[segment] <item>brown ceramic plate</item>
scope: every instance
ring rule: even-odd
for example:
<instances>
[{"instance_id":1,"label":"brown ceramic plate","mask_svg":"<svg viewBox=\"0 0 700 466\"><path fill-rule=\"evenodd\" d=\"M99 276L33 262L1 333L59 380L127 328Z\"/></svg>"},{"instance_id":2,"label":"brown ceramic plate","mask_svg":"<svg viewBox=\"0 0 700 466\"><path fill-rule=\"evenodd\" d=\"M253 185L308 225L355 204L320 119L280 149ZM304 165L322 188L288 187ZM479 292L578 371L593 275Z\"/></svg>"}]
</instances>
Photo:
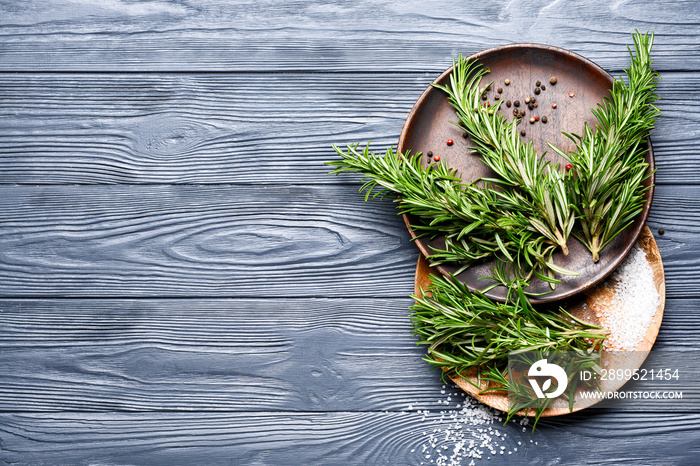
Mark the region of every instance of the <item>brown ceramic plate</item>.
<instances>
[{"instance_id":1,"label":"brown ceramic plate","mask_svg":"<svg viewBox=\"0 0 700 466\"><path fill-rule=\"evenodd\" d=\"M494 84L487 94L490 102L494 102L498 87L503 88L502 99L512 101L519 100L528 114L520 126L527 134L524 139L533 141L539 154L548 150L547 141L566 151L574 149L573 143L560 132L580 133L585 121L594 126L596 121L591 111L608 93L614 78L593 62L569 51L551 46L532 44L514 44L489 49L470 56L492 70L483 83L493 80ZM432 152L441 157L441 162L457 169L464 181L472 181L481 177L496 177L494 173L483 164L478 156L470 155L471 141L462 137L462 131L452 123L458 120L444 92L429 85L420 97L409 114L402 131L398 146L400 152ZM558 276L562 281L552 293L533 299L533 302L550 302L563 299L592 287L609 275L626 256L638 238L647 219L653 195L653 187L647 191L647 202L635 222L619 235L602 250L599 262L594 263L588 250L572 236L568 242L569 256L558 252L552 257L555 263L565 268L579 272L580 276ZM493 282L480 278L491 274L491 263L473 265L457 277L471 289L483 289ZM444 238L422 238L414 240L424 255L430 255L431 247L444 247ZM533 95L537 79L547 88L535 97L539 107L529 111L523 100ZM532 280L528 291L539 293L552 290L548 284L539 280ZM485 294L490 298L501 301L505 299L505 287L497 287ZM445 274L457 272L457 266L443 264L434 268ZM563 166L567 163L552 151L547 151L546 158ZM451 67L435 80L436 84L448 84ZM533 116L547 116L548 122L531 124L526 120ZM655 159L649 142L647 160L653 173ZM411 235L416 238L410 224L416 220L403 216ZM512 109L502 105L502 111L509 119L513 118ZM552 76L557 76L557 85L551 85L549 81ZM653 186L654 174L645 183ZM448 139L455 140L452 146L445 145ZM512 81L508 87L503 83L506 78ZM428 164L424 156L423 165Z\"/></svg>"}]
</instances>

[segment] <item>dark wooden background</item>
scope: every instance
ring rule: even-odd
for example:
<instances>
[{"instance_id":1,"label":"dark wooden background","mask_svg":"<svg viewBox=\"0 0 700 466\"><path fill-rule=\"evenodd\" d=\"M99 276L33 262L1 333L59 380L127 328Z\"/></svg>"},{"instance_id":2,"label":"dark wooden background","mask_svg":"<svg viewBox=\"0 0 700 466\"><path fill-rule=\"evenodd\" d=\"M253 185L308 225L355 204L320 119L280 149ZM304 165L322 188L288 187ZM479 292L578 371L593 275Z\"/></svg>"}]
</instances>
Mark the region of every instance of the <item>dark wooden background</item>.
<instances>
[{"instance_id":1,"label":"dark wooden background","mask_svg":"<svg viewBox=\"0 0 700 466\"><path fill-rule=\"evenodd\" d=\"M329 144L372 140L376 150L395 144L407 113L426 85L448 66L453 56L511 42L545 42L581 53L616 74L629 62L625 47L634 29L656 31L655 66L661 73L661 116L654 134L658 185L649 222L652 231L664 226L667 234L657 239L665 264L668 291L665 317L656 349L700 350L700 4L696 1L457 1L251 1L4 0L0 10L0 464L419 464L425 421L403 412L408 405L431 407L442 397L439 376L422 361L407 319L417 252L390 201L363 202L353 177L328 177L323 162L335 158ZM544 421L533 436L511 425L496 427L524 445L509 459L526 463L697 464L700 451L700 412L631 412L620 409L582 413Z\"/></svg>"}]
</instances>

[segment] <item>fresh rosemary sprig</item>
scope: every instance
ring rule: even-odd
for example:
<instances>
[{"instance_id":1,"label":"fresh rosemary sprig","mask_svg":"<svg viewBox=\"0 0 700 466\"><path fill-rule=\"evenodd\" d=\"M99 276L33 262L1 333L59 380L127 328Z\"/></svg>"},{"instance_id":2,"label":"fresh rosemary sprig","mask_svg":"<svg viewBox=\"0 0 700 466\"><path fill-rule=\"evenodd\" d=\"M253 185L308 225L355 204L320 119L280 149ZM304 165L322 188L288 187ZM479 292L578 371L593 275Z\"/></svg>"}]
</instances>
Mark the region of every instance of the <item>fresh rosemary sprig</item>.
<instances>
[{"instance_id":1,"label":"fresh rosemary sprig","mask_svg":"<svg viewBox=\"0 0 700 466\"><path fill-rule=\"evenodd\" d=\"M459 280L431 275L432 286L420 296L411 296L416 301L411 310L411 318L414 325L414 332L420 339L419 344L428 345L428 361L464 377L468 369L506 360L510 352L520 352L544 350L557 351L587 350L591 345L590 340L604 340L606 333L601 328L582 321L560 308L557 314L534 309L524 293L522 283L515 282L510 288L510 294L506 303L495 302L477 292L472 292Z\"/></svg>"},{"instance_id":2,"label":"fresh rosemary sprig","mask_svg":"<svg viewBox=\"0 0 700 466\"><path fill-rule=\"evenodd\" d=\"M533 228L562 249L564 255L568 254L567 239L573 227L575 218L569 203L564 177L557 166L553 167L541 156L537 155L532 141L526 144L522 142L517 129L520 119L515 119L510 122L498 111L504 100L497 101L493 107L487 108L480 104L480 98L484 92L492 83L488 84L484 89L480 88L480 81L490 71L478 64L465 58L460 54L457 60L453 60L453 70L450 76L450 85L446 86L433 83L433 86L446 92L450 102L457 112L460 127L470 135L476 146L474 150L480 154L484 163L497 173L500 178L492 181L512 188L513 195L518 196L520 203L528 208L531 214L528 218Z\"/></svg>"},{"instance_id":3,"label":"fresh rosemary sprig","mask_svg":"<svg viewBox=\"0 0 700 466\"><path fill-rule=\"evenodd\" d=\"M575 352L577 356L573 370L591 367L597 363L598 356L592 352L604 340L607 333L604 329L585 322L573 316L562 308L555 312L534 309L524 293L522 281L512 282L506 303L497 303L485 297L481 293L469 291L467 287L456 279L431 275L431 284L428 290L421 290L420 296L412 296L416 303L410 308L414 334L420 338L418 344L428 345L426 361L443 369L448 376L459 376L468 380L468 371L478 367L481 379L495 384L486 390L509 391L517 395L524 388L507 376L509 356L531 352ZM534 408L539 416L549 404L538 402L536 397L524 393L514 397L509 416L522 409ZM575 386L571 385L569 396L572 404Z\"/></svg>"},{"instance_id":4,"label":"fresh rosemary sprig","mask_svg":"<svg viewBox=\"0 0 700 466\"><path fill-rule=\"evenodd\" d=\"M600 251L635 219L642 210L648 188L641 183L650 176L647 172L649 165L645 160L647 138L660 112L653 103L659 99L654 92L660 75L651 68L650 54L653 43L653 34L634 33L635 54L628 48L631 59L630 67L625 70L628 80L628 84L621 78L615 80L609 95L593 112L598 121L595 130L584 124L583 135L565 134L577 145L574 151L566 153L550 144L551 148L568 160L574 166L567 180L582 234L573 232L589 249L596 263L599 259Z\"/></svg>"},{"instance_id":5,"label":"fresh rosemary sprig","mask_svg":"<svg viewBox=\"0 0 700 466\"><path fill-rule=\"evenodd\" d=\"M534 275L552 283L559 282L553 278L554 272L561 274L573 274L553 263L550 256L555 247L532 226L530 219L532 212L530 206L522 201L522 196L507 189L490 189L490 184L480 187L473 183L463 183L454 171L443 164L434 163L427 170L421 166L420 154L413 155L396 153L390 148L383 157L365 149L359 150L357 145L347 145L347 151L332 146L342 159L326 163L337 168L329 173L359 172L365 176L360 191L366 192L365 199L385 196L391 193L399 195L398 202L399 212L417 217L421 221L411 226L421 236L445 236L445 249L434 249L430 259L436 264L447 262L458 262L462 265L457 274L476 261L498 256L517 265L517 275L528 280Z\"/></svg>"}]
</instances>

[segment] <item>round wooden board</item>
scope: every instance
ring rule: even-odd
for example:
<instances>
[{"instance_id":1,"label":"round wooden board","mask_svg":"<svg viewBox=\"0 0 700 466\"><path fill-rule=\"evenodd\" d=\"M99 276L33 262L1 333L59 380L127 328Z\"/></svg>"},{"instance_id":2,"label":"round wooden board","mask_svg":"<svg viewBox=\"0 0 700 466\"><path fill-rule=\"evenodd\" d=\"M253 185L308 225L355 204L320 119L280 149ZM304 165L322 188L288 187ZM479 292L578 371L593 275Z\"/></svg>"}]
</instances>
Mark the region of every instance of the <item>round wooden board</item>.
<instances>
[{"instance_id":1,"label":"round wooden board","mask_svg":"<svg viewBox=\"0 0 700 466\"><path fill-rule=\"evenodd\" d=\"M607 369L622 367L631 369L640 368L657 337L663 317L665 302L665 279L661 256L655 240L649 228L645 226L638 240L637 244L645 253L654 275L654 282L660 298L660 303L644 337L632 352L603 351L602 360ZM610 280L607 280L596 288L590 289L584 294L569 299L564 305L568 312L582 320L600 324L600 321L610 315L610 310L606 305L615 297L615 290ZM475 398L487 405L503 411L508 411L508 399L506 394L501 392L489 392L483 394L479 391L487 387L484 382L481 388L477 388L476 370L469 380L458 377L451 378L458 386ZM418 261L415 279L415 294L420 294L421 289L426 289L431 284L429 274L435 273L421 254ZM564 400L556 399L550 408L544 411L543 416L555 416L569 413L569 406ZM601 401L589 398L584 399L577 395L573 411L578 411ZM600 388L605 391L616 391L624 385L624 381L603 381ZM533 416L533 412L519 414ZM601 313L601 318L596 317Z\"/></svg>"},{"instance_id":2,"label":"round wooden board","mask_svg":"<svg viewBox=\"0 0 700 466\"><path fill-rule=\"evenodd\" d=\"M485 93L490 103L495 104L497 93L505 100L523 101L519 108L528 112L518 128L526 131L525 142L532 141L538 154L543 154L547 160L564 165L568 163L547 146L549 141L565 152L575 149L575 144L562 133L580 134L585 122L595 128L597 121L591 110L608 95L614 78L600 67L586 58L564 49L540 44L511 44L485 50L470 56L492 71L484 78L484 85L494 80L491 90ZM498 178L477 156L469 154L475 143L469 138L462 138L464 131L454 124L459 118L442 90L428 86L409 113L399 139L397 150L402 153L432 152L440 157L440 162L456 170L462 180L469 182L483 177ZM653 197L654 167L653 150L649 141L646 161L650 164L648 172L650 176L644 183L648 188L643 209L632 224L611 241L597 263L590 260L590 254L584 245L572 236L568 240L569 254L565 256L561 251L556 251L552 258L555 264L579 272L579 276L556 276L562 281L553 292L547 283L534 277L530 282L528 291L535 293L551 292L532 298L532 302L553 302L575 296L605 279L627 255L641 233L646 221ZM493 281L479 279L490 274L491 261L470 266L456 277L473 290L486 288ZM411 225L420 223L419 219L404 215L404 221L417 246L425 256L435 249L445 249L444 237L417 237ZM538 108L530 109L524 104L524 98L533 97L536 80L540 80L547 89L536 96ZM488 298L503 302L506 295L506 287L498 286L484 293ZM454 274L460 267L451 262L434 267L442 274ZM448 85L452 70L451 66L433 82ZM528 124L529 117L548 117L547 123ZM500 110L510 122L514 117L511 109L503 105ZM559 79L556 85L550 85L549 80L552 75ZM426 155L420 161L426 168L429 162ZM453 139L454 145L446 146L447 139ZM503 84L507 77L511 85Z\"/></svg>"}]
</instances>

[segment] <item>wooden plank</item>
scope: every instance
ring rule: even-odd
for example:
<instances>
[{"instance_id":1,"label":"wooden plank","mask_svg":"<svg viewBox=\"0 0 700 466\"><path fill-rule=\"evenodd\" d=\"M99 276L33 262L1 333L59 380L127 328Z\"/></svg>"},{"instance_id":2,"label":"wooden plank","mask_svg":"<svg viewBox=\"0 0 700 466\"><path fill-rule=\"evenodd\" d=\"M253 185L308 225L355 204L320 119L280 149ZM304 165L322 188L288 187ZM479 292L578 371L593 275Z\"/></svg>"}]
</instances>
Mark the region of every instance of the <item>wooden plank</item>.
<instances>
[{"instance_id":1,"label":"wooden plank","mask_svg":"<svg viewBox=\"0 0 700 466\"><path fill-rule=\"evenodd\" d=\"M412 300L406 299L292 299L284 300L226 299L204 300L106 300L0 301L0 411L130 410L245 411L288 411L399 410L407 408L407 399L426 404L440 397L439 374L421 359L424 353L412 335L407 312Z\"/></svg>"},{"instance_id":2,"label":"wooden plank","mask_svg":"<svg viewBox=\"0 0 700 466\"><path fill-rule=\"evenodd\" d=\"M372 141L376 151L396 144L405 118L417 98L436 74L424 73L376 75L300 74L185 75L179 74L117 75L0 75L0 184L174 183L215 184L219 183L266 184L308 183L325 184L349 182L349 177L329 177L324 162L338 158L329 145ZM663 114L653 135L659 184L672 183L696 184L700 178L700 111L695 103L700 99L700 79L696 73L665 73L659 89Z\"/></svg>"},{"instance_id":3,"label":"wooden plank","mask_svg":"<svg viewBox=\"0 0 700 466\"><path fill-rule=\"evenodd\" d=\"M362 296L405 297L412 291L417 249L412 245L402 221L390 200L375 200L365 204L354 185L269 187L243 186L56 186L0 186L0 210L3 214L3 234L0 238L0 296L144 297L166 296L283 297L343 297ZM667 291L671 297L691 297L700 295L696 254L700 254L697 202L700 186L658 186L649 225L654 229L663 226L668 232L658 241L666 269Z\"/></svg>"},{"instance_id":4,"label":"wooden plank","mask_svg":"<svg viewBox=\"0 0 700 466\"><path fill-rule=\"evenodd\" d=\"M431 7L418 0L400 2L357 1L350 7L324 2L294 2L281 5L275 2L217 2L205 8L196 0L154 3L143 0L126 3L112 0L77 5L67 0L39 1L23 2L23 8L4 7L0 20L0 70L146 71L163 70L187 71L200 70L223 71L380 71L395 70L436 72L444 68L457 53L472 53L489 47L516 42L549 43L580 53L608 68L621 69L627 64L626 46L631 42L630 34L638 27L656 31L658 39L655 51L655 65L661 69L697 69L700 64L700 33L697 2L655 1L633 0L622 5L603 1L576 1L512 3L505 0L463 3L458 0L441 1Z\"/></svg>"},{"instance_id":5,"label":"wooden plank","mask_svg":"<svg viewBox=\"0 0 700 466\"><path fill-rule=\"evenodd\" d=\"M115 464L134 464L153 463L177 465L205 463L213 464L418 464L422 461L430 464L421 449L433 429L445 429L446 423L439 423L439 413L431 413L423 423L419 413L251 413L236 414L193 413L189 414L76 414L70 413L40 414L29 413L0 415L1 453L6 464ZM502 426L498 422L486 426L506 437L502 440L492 435L488 443L506 447L503 453L486 462L487 452L482 461L489 464L513 464L516 460L529 464L645 464L694 464L699 452L700 414L665 415L653 414L626 415L618 413L601 413L594 415L576 415L541 421L541 426L534 435L513 424ZM437 446L448 446L447 456L451 454L455 441L444 441L444 435L438 435ZM429 449L434 462L437 454Z\"/></svg>"},{"instance_id":6,"label":"wooden plank","mask_svg":"<svg viewBox=\"0 0 700 466\"><path fill-rule=\"evenodd\" d=\"M250 411L254 405L256 411L401 411L410 405L437 408L442 384L439 373L422 360L425 349L417 346L407 314L411 299L357 299L106 299L0 300L0 412L133 411ZM669 300L655 351L699 350L700 324L696 317L700 299Z\"/></svg>"},{"instance_id":7,"label":"wooden plank","mask_svg":"<svg viewBox=\"0 0 700 466\"><path fill-rule=\"evenodd\" d=\"M390 201L377 201L365 206L355 186L302 187L203 186L4 186L0 187L0 210L3 214L3 234L0 238L0 273L4 278L0 286L0 296L255 296L372 296L386 294L403 298L411 292L417 251L412 245L405 227Z\"/></svg>"}]
</instances>

